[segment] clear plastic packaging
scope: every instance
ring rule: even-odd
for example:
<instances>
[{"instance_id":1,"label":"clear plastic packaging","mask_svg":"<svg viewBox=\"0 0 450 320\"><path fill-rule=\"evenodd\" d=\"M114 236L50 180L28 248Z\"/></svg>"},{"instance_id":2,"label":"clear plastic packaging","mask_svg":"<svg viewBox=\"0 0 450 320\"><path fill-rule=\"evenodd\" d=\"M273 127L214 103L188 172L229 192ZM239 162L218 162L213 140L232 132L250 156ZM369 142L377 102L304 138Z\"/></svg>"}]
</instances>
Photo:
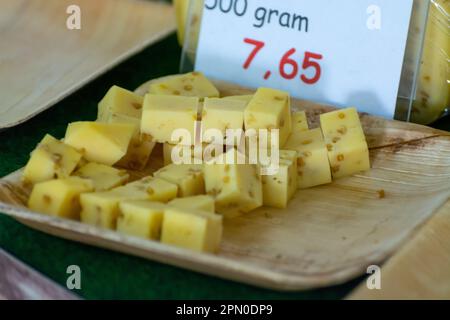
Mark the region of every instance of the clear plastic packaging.
<instances>
[{"instance_id":1,"label":"clear plastic packaging","mask_svg":"<svg viewBox=\"0 0 450 320\"><path fill-rule=\"evenodd\" d=\"M183 46L183 49L180 68L181 72L188 72L194 70L195 57L198 44L200 30L203 11L204 0L178 0L179 3L183 2L185 6L184 13L187 14L187 17L184 22L185 22L184 29L179 30L179 38ZM183 9L177 8L177 13L181 15Z\"/></svg>"},{"instance_id":2,"label":"clear plastic packaging","mask_svg":"<svg viewBox=\"0 0 450 320\"><path fill-rule=\"evenodd\" d=\"M450 98L450 69L449 65L450 47L450 1L446 0L432 0L428 16L428 20L422 54L420 71L418 77L418 83L415 97L411 111L411 121L423 124L428 124L438 119L449 106Z\"/></svg>"},{"instance_id":3,"label":"clear plastic packaging","mask_svg":"<svg viewBox=\"0 0 450 320\"><path fill-rule=\"evenodd\" d=\"M450 4L449 0L414 0L414 6L409 31L397 101L395 117L398 120L411 121L423 124L429 124L442 116L449 105L450 95L450 71L449 64L450 42L449 22ZM183 43L183 51L181 65L181 72L193 71L203 10L204 0L175 0L179 24L179 35L180 43Z\"/></svg>"}]
</instances>

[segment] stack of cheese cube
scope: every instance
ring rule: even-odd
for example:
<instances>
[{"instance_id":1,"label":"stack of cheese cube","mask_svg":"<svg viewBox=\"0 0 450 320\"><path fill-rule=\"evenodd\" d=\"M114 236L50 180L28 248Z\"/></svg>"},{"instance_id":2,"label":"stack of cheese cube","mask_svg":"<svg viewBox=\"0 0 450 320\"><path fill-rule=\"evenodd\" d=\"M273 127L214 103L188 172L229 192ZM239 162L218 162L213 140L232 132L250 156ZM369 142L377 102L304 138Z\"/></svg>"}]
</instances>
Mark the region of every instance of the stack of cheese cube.
<instances>
[{"instance_id":1,"label":"stack of cheese cube","mask_svg":"<svg viewBox=\"0 0 450 320\"><path fill-rule=\"evenodd\" d=\"M265 88L258 89L254 95L236 96L219 98L219 92L203 74L195 72L188 74L168 77L150 84L148 94L143 97L116 86L112 87L99 104L97 122L77 122L69 124L63 141L47 134L33 152L23 174L24 182L33 186L28 205L34 211L80 221L84 223L197 251L214 252L218 250L222 234L222 218L232 218L264 206L286 208L297 190L329 183L335 178L351 175L370 168L367 144L356 110L351 108L321 115L321 128L309 129L305 112L291 112L290 96L286 92ZM229 128L244 132L278 129L279 169L272 175L261 175L261 167L257 164L250 164L247 158L248 154L223 145L236 143L230 139L219 141L206 135L210 128L224 136ZM154 148L157 143L163 144L165 166L151 175L132 182L128 170L142 170L147 166ZM244 157L244 164L214 161L219 156L233 158ZM177 151L179 156L192 160L189 164L175 164L172 160ZM190 134L188 139L181 139L173 134L179 128ZM199 146L213 149L208 157L204 148L200 154L192 151ZM185 146L179 154L178 145Z\"/></svg>"}]
</instances>

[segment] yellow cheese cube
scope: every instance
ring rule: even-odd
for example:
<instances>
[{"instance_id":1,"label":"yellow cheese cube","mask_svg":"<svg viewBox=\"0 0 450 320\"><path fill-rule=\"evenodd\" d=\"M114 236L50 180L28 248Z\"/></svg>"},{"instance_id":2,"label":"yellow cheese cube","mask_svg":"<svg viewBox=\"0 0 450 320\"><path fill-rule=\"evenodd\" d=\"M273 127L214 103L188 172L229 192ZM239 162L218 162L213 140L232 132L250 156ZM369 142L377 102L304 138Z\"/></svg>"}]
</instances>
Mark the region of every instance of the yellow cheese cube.
<instances>
[{"instance_id":1,"label":"yellow cheese cube","mask_svg":"<svg viewBox=\"0 0 450 320\"><path fill-rule=\"evenodd\" d=\"M222 217L216 214L192 209L184 209L173 207L168 207L165 211L162 228L161 242L167 244L189 249L200 252L206 252L213 253L218 251L222 235Z\"/></svg>"},{"instance_id":2,"label":"yellow cheese cube","mask_svg":"<svg viewBox=\"0 0 450 320\"><path fill-rule=\"evenodd\" d=\"M89 193L81 195L80 200L82 209L80 214L81 222L91 225L114 230L116 228L117 218L119 214L119 204L121 200L136 199L147 199L140 193L134 197L130 194L122 195L117 193L113 193L106 191L108 192L101 192Z\"/></svg>"},{"instance_id":3,"label":"yellow cheese cube","mask_svg":"<svg viewBox=\"0 0 450 320\"><path fill-rule=\"evenodd\" d=\"M225 143L226 131L228 129L243 129L244 123L244 111L246 107L246 103L238 100L230 100L215 98L206 98L204 102L202 114L202 132L204 133L208 130L214 129L220 131ZM203 142L210 143L215 141L210 140L207 136L203 136Z\"/></svg>"},{"instance_id":4,"label":"yellow cheese cube","mask_svg":"<svg viewBox=\"0 0 450 320\"><path fill-rule=\"evenodd\" d=\"M127 197L131 197L130 200L136 200L145 199L153 201L163 202L165 203L173 199L177 196L178 190L177 185L169 182L163 179L156 178L152 177L147 177L140 180L133 182L121 187L111 190L112 193L126 196Z\"/></svg>"},{"instance_id":5,"label":"yellow cheese cube","mask_svg":"<svg viewBox=\"0 0 450 320\"><path fill-rule=\"evenodd\" d=\"M120 211L117 223L117 231L121 233L138 237L155 240L159 240L160 239L162 223L166 206L165 204L144 200L137 200L133 201L124 201L119 204Z\"/></svg>"},{"instance_id":6,"label":"yellow cheese cube","mask_svg":"<svg viewBox=\"0 0 450 320\"><path fill-rule=\"evenodd\" d=\"M161 82L160 81L150 84L149 94L182 96L197 97L201 99L208 97L219 97L219 92L211 82L200 72L192 72L186 74L169 77Z\"/></svg>"},{"instance_id":7,"label":"yellow cheese cube","mask_svg":"<svg viewBox=\"0 0 450 320\"><path fill-rule=\"evenodd\" d=\"M296 111L291 114L292 119L292 132L298 132L305 131L309 130L308 123L305 111Z\"/></svg>"},{"instance_id":8,"label":"yellow cheese cube","mask_svg":"<svg viewBox=\"0 0 450 320\"><path fill-rule=\"evenodd\" d=\"M245 110L244 118L246 130L251 129L279 129L279 146L282 147L285 143L292 131L292 124L290 106L290 98L288 93L277 90L265 88L259 88Z\"/></svg>"},{"instance_id":9,"label":"yellow cheese cube","mask_svg":"<svg viewBox=\"0 0 450 320\"><path fill-rule=\"evenodd\" d=\"M47 134L32 153L23 173L23 179L25 182L34 183L41 182L56 178L66 178L71 174L81 160L82 155L72 147L62 142Z\"/></svg>"},{"instance_id":10,"label":"yellow cheese cube","mask_svg":"<svg viewBox=\"0 0 450 320\"><path fill-rule=\"evenodd\" d=\"M325 140L328 142L327 145L330 151L328 153L332 174L335 179L352 175L356 173L369 170L370 168L369 150L366 141L361 137L360 132L355 132L355 129L350 129L347 134L349 136L334 144L332 138Z\"/></svg>"},{"instance_id":11,"label":"yellow cheese cube","mask_svg":"<svg viewBox=\"0 0 450 320\"><path fill-rule=\"evenodd\" d=\"M142 134L143 135L133 137L129 145L126 155L119 160L116 165L120 167L128 168L132 170L143 170L148 163L151 155L156 145L156 143L152 137L148 135Z\"/></svg>"},{"instance_id":12,"label":"yellow cheese cube","mask_svg":"<svg viewBox=\"0 0 450 320\"><path fill-rule=\"evenodd\" d=\"M109 229L115 229L119 212L119 202L127 200L146 200L162 202L167 202L175 198L177 194L177 186L173 184L163 180L150 177L147 177L142 179L118 188L105 192L100 192L83 194L80 198L82 208L81 215L81 221L85 223Z\"/></svg>"},{"instance_id":13,"label":"yellow cheese cube","mask_svg":"<svg viewBox=\"0 0 450 320\"><path fill-rule=\"evenodd\" d=\"M181 143L189 145L194 144L196 135L196 125L198 114L199 99L195 97L168 96L147 94L144 100L144 107L141 125L141 132L152 136L157 142L164 143L166 142L174 144ZM173 139L172 135L176 129L184 129L190 136L185 138L188 140Z\"/></svg>"},{"instance_id":14,"label":"yellow cheese cube","mask_svg":"<svg viewBox=\"0 0 450 320\"><path fill-rule=\"evenodd\" d=\"M191 154L186 156L188 161L192 161L187 163L195 163L194 161L198 160L203 161L209 161L215 157L223 153L224 146L220 145L206 144L207 143L188 146L180 145L175 145L167 143L163 143L163 155L164 165L166 166L173 163L173 157L176 156L178 160L184 159L184 154L189 153ZM190 160L187 157L190 156Z\"/></svg>"},{"instance_id":15,"label":"yellow cheese cube","mask_svg":"<svg viewBox=\"0 0 450 320\"><path fill-rule=\"evenodd\" d=\"M289 161L296 162L297 158L297 152L296 152L292 150L279 150L279 154L280 160L284 160Z\"/></svg>"},{"instance_id":16,"label":"yellow cheese cube","mask_svg":"<svg viewBox=\"0 0 450 320\"><path fill-rule=\"evenodd\" d=\"M257 166L248 164L225 164L214 163L214 164L204 164L205 184L206 190L208 194L215 197L216 212L223 214L228 219L253 210L263 205L262 186L261 177Z\"/></svg>"},{"instance_id":17,"label":"yellow cheese cube","mask_svg":"<svg viewBox=\"0 0 450 320\"><path fill-rule=\"evenodd\" d=\"M356 109L352 108L339 110L321 115L320 120L323 133L328 151L328 155L333 178L338 178L351 175L361 171L365 171L370 169L370 164L368 147L366 142L365 137Z\"/></svg>"},{"instance_id":18,"label":"yellow cheese cube","mask_svg":"<svg viewBox=\"0 0 450 320\"><path fill-rule=\"evenodd\" d=\"M302 189L329 183L332 181L327 148L322 135L321 129L319 128L301 132L297 132L292 134L285 146L285 149L297 151L297 166L298 176L297 178L298 188Z\"/></svg>"},{"instance_id":19,"label":"yellow cheese cube","mask_svg":"<svg viewBox=\"0 0 450 320\"><path fill-rule=\"evenodd\" d=\"M106 191L122 185L126 183L129 178L129 174L125 170L121 170L105 165L91 162L83 166L74 173L75 176L86 179L90 179L93 183L94 190L98 192L101 191Z\"/></svg>"},{"instance_id":20,"label":"yellow cheese cube","mask_svg":"<svg viewBox=\"0 0 450 320\"><path fill-rule=\"evenodd\" d=\"M156 143L152 137L148 135L140 133L140 119L119 114L112 114L108 122L111 123L127 123L135 125L135 130L127 150L126 155L119 160L116 164L117 166L127 168L133 170L140 170L144 169L148 162L151 154L156 144Z\"/></svg>"},{"instance_id":21,"label":"yellow cheese cube","mask_svg":"<svg viewBox=\"0 0 450 320\"><path fill-rule=\"evenodd\" d=\"M93 185L91 181L86 179L82 179L78 177L68 177L70 178L46 181L35 184L28 201L28 207L33 211L70 219L79 220L80 216L80 204L79 202L80 194L93 191Z\"/></svg>"},{"instance_id":22,"label":"yellow cheese cube","mask_svg":"<svg viewBox=\"0 0 450 320\"><path fill-rule=\"evenodd\" d=\"M99 102L98 109L98 120L104 122L108 122L108 120L112 114L121 114L137 118L140 118L142 113L143 97L140 96L132 92L117 86L112 86L108 91L104 98Z\"/></svg>"},{"instance_id":23,"label":"yellow cheese cube","mask_svg":"<svg viewBox=\"0 0 450 320\"><path fill-rule=\"evenodd\" d=\"M322 130L324 135L332 134L336 131L341 129L344 125L347 129L356 128L361 128L362 129L360 119L356 108L350 108L342 109L331 112L320 114L320 119L321 127L323 124Z\"/></svg>"},{"instance_id":24,"label":"yellow cheese cube","mask_svg":"<svg viewBox=\"0 0 450 320\"><path fill-rule=\"evenodd\" d=\"M168 203L169 205L174 206L181 208L184 208L200 210L214 213L215 209L214 198L208 195L196 195L198 196L194 196L182 198L178 198L173 200Z\"/></svg>"},{"instance_id":25,"label":"yellow cheese cube","mask_svg":"<svg viewBox=\"0 0 450 320\"><path fill-rule=\"evenodd\" d=\"M112 165L122 158L127 152L128 146L135 131L135 126L131 124L110 124L94 122L76 122L69 124L67 129L64 142L69 145L82 152L85 159L92 162L96 162L108 165Z\"/></svg>"},{"instance_id":26,"label":"yellow cheese cube","mask_svg":"<svg viewBox=\"0 0 450 320\"><path fill-rule=\"evenodd\" d=\"M224 97L221 99L228 100L235 100L245 102L246 106L252 100L254 95L238 95L234 96L230 96Z\"/></svg>"},{"instance_id":27,"label":"yellow cheese cube","mask_svg":"<svg viewBox=\"0 0 450 320\"><path fill-rule=\"evenodd\" d=\"M276 175L262 175L263 197L263 204L266 206L280 208L286 208L289 201L294 195L297 189L297 155L296 151L284 150L280 150L279 169Z\"/></svg>"},{"instance_id":28,"label":"yellow cheese cube","mask_svg":"<svg viewBox=\"0 0 450 320\"><path fill-rule=\"evenodd\" d=\"M205 193L205 189L203 171L203 166L194 164L171 164L164 167L154 173L154 176L165 180L175 184L178 186L178 197L186 197Z\"/></svg>"}]
</instances>

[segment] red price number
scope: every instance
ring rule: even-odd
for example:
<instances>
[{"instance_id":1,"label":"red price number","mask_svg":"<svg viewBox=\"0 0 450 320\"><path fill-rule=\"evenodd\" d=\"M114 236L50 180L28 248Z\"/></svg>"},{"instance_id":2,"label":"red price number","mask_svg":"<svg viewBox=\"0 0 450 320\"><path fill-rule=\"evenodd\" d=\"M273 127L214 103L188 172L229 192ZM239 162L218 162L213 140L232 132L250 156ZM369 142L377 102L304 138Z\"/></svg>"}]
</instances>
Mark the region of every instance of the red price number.
<instances>
[{"instance_id":1,"label":"red price number","mask_svg":"<svg viewBox=\"0 0 450 320\"><path fill-rule=\"evenodd\" d=\"M312 85L316 83L320 80L322 72L320 61L324 57L320 54L306 51L301 65L302 72L299 79L305 84ZM299 74L300 67L298 63L295 59L296 49L292 48L283 55L279 63L279 73L282 78L289 80L297 78ZM248 69L257 55L265 46L265 42L247 38L243 39L246 44L254 46L253 50L250 53L243 65L243 69ZM264 78L266 79L270 76L271 72L267 71ZM308 69L313 71L308 71L309 76L305 73Z\"/></svg>"}]
</instances>

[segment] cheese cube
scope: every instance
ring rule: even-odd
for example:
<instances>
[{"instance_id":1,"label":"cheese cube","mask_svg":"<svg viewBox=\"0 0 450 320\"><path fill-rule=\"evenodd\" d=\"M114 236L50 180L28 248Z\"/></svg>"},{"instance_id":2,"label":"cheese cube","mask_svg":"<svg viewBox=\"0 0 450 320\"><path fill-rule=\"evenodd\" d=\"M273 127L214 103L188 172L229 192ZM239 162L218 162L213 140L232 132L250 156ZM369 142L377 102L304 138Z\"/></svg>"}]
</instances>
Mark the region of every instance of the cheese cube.
<instances>
[{"instance_id":1,"label":"cheese cube","mask_svg":"<svg viewBox=\"0 0 450 320\"><path fill-rule=\"evenodd\" d=\"M224 97L221 99L228 100L235 100L245 102L246 106L253 98L253 95L238 95L234 96L230 96Z\"/></svg>"},{"instance_id":2,"label":"cheese cube","mask_svg":"<svg viewBox=\"0 0 450 320\"><path fill-rule=\"evenodd\" d=\"M168 203L169 205L174 206L181 208L195 209L209 212L214 213L215 209L214 198L208 195L198 195L194 196L182 198L178 198L173 200Z\"/></svg>"},{"instance_id":3,"label":"cheese cube","mask_svg":"<svg viewBox=\"0 0 450 320\"><path fill-rule=\"evenodd\" d=\"M176 145L165 143L163 145L163 155L164 165L166 166L173 163L173 157L175 156L181 160L181 159L185 160L184 157L184 153L190 153L190 159L185 159L192 162L187 162L197 164L193 161L197 161L199 160L204 162L209 161L223 153L224 146L222 145L205 144L200 144L188 146L180 145ZM175 147L179 147L175 150L174 149Z\"/></svg>"},{"instance_id":4,"label":"cheese cube","mask_svg":"<svg viewBox=\"0 0 450 320\"><path fill-rule=\"evenodd\" d=\"M278 208L286 208L289 201L294 195L297 189L297 155L296 151L280 150L279 169L277 174L273 175L262 175L263 197L263 204L266 206Z\"/></svg>"},{"instance_id":5,"label":"cheese cube","mask_svg":"<svg viewBox=\"0 0 450 320\"><path fill-rule=\"evenodd\" d=\"M122 88L114 85L109 89L107 93L104 97L99 103L98 108L98 120L103 122L107 122L112 114L121 114L140 119L142 112L143 101L143 97L140 96L132 92Z\"/></svg>"},{"instance_id":6,"label":"cheese cube","mask_svg":"<svg viewBox=\"0 0 450 320\"><path fill-rule=\"evenodd\" d=\"M370 164L368 147L358 114L355 108L349 108L320 115L320 120L323 133L328 151L328 155L333 178L338 178L351 175L361 171L365 171L370 169Z\"/></svg>"},{"instance_id":7,"label":"cheese cube","mask_svg":"<svg viewBox=\"0 0 450 320\"><path fill-rule=\"evenodd\" d=\"M296 111L291 114L292 119L292 132L298 132L305 131L309 130L308 123L305 111Z\"/></svg>"},{"instance_id":8,"label":"cheese cube","mask_svg":"<svg viewBox=\"0 0 450 320\"><path fill-rule=\"evenodd\" d=\"M131 124L110 124L94 122L76 122L69 124L67 129L64 142L69 145L82 152L85 159L92 162L96 162L108 165L112 165L122 158L127 152L128 146L135 131L135 126Z\"/></svg>"},{"instance_id":9,"label":"cheese cube","mask_svg":"<svg viewBox=\"0 0 450 320\"><path fill-rule=\"evenodd\" d=\"M167 244L200 252L204 252L213 253L218 251L222 235L222 217L216 214L192 209L184 209L172 207L168 207L165 212L162 228L161 242Z\"/></svg>"},{"instance_id":10,"label":"cheese cube","mask_svg":"<svg viewBox=\"0 0 450 320\"><path fill-rule=\"evenodd\" d=\"M290 98L288 93L277 90L265 88L259 88L245 110L244 118L246 130L251 129L279 129L279 144L281 148L284 145L292 131L292 124L290 106Z\"/></svg>"},{"instance_id":11,"label":"cheese cube","mask_svg":"<svg viewBox=\"0 0 450 320\"><path fill-rule=\"evenodd\" d=\"M207 130L214 129L220 131L225 142L226 132L227 129L243 129L244 121L244 111L246 107L246 103L238 100L230 100L215 98L206 98L204 102L202 114L202 132L206 132ZM213 141L204 136L202 142L211 143Z\"/></svg>"},{"instance_id":12,"label":"cheese cube","mask_svg":"<svg viewBox=\"0 0 450 320\"><path fill-rule=\"evenodd\" d=\"M124 201L119 204L120 213L117 222L117 231L121 233L138 237L154 240L158 240L160 239L162 223L166 206L165 204L144 200L136 200L134 201Z\"/></svg>"},{"instance_id":13,"label":"cheese cube","mask_svg":"<svg viewBox=\"0 0 450 320\"><path fill-rule=\"evenodd\" d=\"M322 135L321 129L318 128L302 132L297 132L291 135L285 146L285 149L297 151L297 168L298 176L297 178L298 188L302 189L329 183L332 181L331 176L330 167L328 159L328 151Z\"/></svg>"},{"instance_id":14,"label":"cheese cube","mask_svg":"<svg viewBox=\"0 0 450 320\"><path fill-rule=\"evenodd\" d=\"M125 170L121 170L105 165L91 162L83 166L74 173L75 176L82 178L91 180L93 183L94 190L98 192L101 191L106 191L122 185L126 183L129 178L129 174Z\"/></svg>"},{"instance_id":15,"label":"cheese cube","mask_svg":"<svg viewBox=\"0 0 450 320\"><path fill-rule=\"evenodd\" d=\"M133 170L140 170L144 169L148 162L151 154L156 144L154 140L151 136L140 133L140 124L141 122L139 118L135 118L124 115L118 114L112 114L108 122L111 123L127 123L135 125L135 130L127 150L126 155L119 160L116 164L117 166L127 168Z\"/></svg>"},{"instance_id":16,"label":"cheese cube","mask_svg":"<svg viewBox=\"0 0 450 320\"><path fill-rule=\"evenodd\" d=\"M164 167L154 173L154 176L165 180L175 184L178 186L178 197L186 197L205 193L204 177L203 172L203 166L194 164L171 164Z\"/></svg>"},{"instance_id":17,"label":"cheese cube","mask_svg":"<svg viewBox=\"0 0 450 320\"><path fill-rule=\"evenodd\" d=\"M156 143L152 137L148 135L143 134L138 136L134 136L130 142L126 155L119 160L116 164L117 166L134 170L143 170L149 162L152 153L156 145Z\"/></svg>"},{"instance_id":18,"label":"cheese cube","mask_svg":"<svg viewBox=\"0 0 450 320\"><path fill-rule=\"evenodd\" d=\"M296 162L297 158L297 152L296 152L292 150L279 150L279 154L280 160L284 160L289 161Z\"/></svg>"},{"instance_id":19,"label":"cheese cube","mask_svg":"<svg viewBox=\"0 0 450 320\"><path fill-rule=\"evenodd\" d=\"M248 159L248 162L252 164L257 164L265 168L269 167L273 161L272 156L272 151L276 150L280 151L278 147L272 147L269 140L265 146L258 138L258 136L246 135L245 138L245 154ZM270 141L270 136L267 137Z\"/></svg>"},{"instance_id":20,"label":"cheese cube","mask_svg":"<svg viewBox=\"0 0 450 320\"><path fill-rule=\"evenodd\" d=\"M136 200L145 199L153 201L163 202L165 203L175 198L178 191L178 187L174 184L162 179L151 177L146 177L142 179L134 182L133 182L121 187L114 189L109 192L116 194L122 195L126 197L131 200L135 199Z\"/></svg>"},{"instance_id":21,"label":"cheese cube","mask_svg":"<svg viewBox=\"0 0 450 320\"><path fill-rule=\"evenodd\" d=\"M100 192L83 194L80 198L82 208L81 215L81 221L88 224L110 229L116 229L117 219L119 212L119 202L127 200L146 200L162 202L167 202L175 198L177 193L177 186L173 184L163 180L150 177L147 177L126 185L106 192Z\"/></svg>"},{"instance_id":22,"label":"cheese cube","mask_svg":"<svg viewBox=\"0 0 450 320\"><path fill-rule=\"evenodd\" d=\"M177 186L169 182L151 177L147 177L142 179L114 189L104 192L100 192L88 193L81 195L80 200L82 209L81 212L81 221L88 224L109 229L115 229L119 212L119 202L126 200L146 200L163 202L167 202L175 198L177 194Z\"/></svg>"},{"instance_id":23,"label":"cheese cube","mask_svg":"<svg viewBox=\"0 0 450 320\"><path fill-rule=\"evenodd\" d=\"M119 214L119 204L121 200L136 199L145 199L147 198L140 193L134 197L130 194L122 195L117 193L113 193L109 192L101 192L89 193L81 195L80 200L81 206L82 208L80 216L81 222L91 225L113 230L116 229L117 218Z\"/></svg>"},{"instance_id":24,"label":"cheese cube","mask_svg":"<svg viewBox=\"0 0 450 320\"><path fill-rule=\"evenodd\" d=\"M60 217L79 220L80 216L80 204L79 202L80 194L93 191L93 185L91 181L86 179L82 179L77 177L68 177L70 178L46 181L35 184L28 201L28 207L34 211Z\"/></svg>"},{"instance_id":25,"label":"cheese cube","mask_svg":"<svg viewBox=\"0 0 450 320\"><path fill-rule=\"evenodd\" d=\"M62 142L47 134L32 153L30 158L24 170L22 178L25 182L34 183L41 182L57 178L67 178L74 170L81 159L82 155L72 147Z\"/></svg>"},{"instance_id":26,"label":"cheese cube","mask_svg":"<svg viewBox=\"0 0 450 320\"><path fill-rule=\"evenodd\" d=\"M192 97L198 97L202 99L206 97L219 97L219 92L211 82L200 72L193 72L181 75L168 77L162 81L158 81L154 83L150 84L149 93L153 94L162 95L189 96Z\"/></svg>"},{"instance_id":27,"label":"cheese cube","mask_svg":"<svg viewBox=\"0 0 450 320\"><path fill-rule=\"evenodd\" d=\"M356 108L352 108L342 109L331 112L320 114L320 124L326 126L321 128L324 134L332 134L336 131L341 129L344 125L347 129L356 128L361 128L362 129L360 119Z\"/></svg>"},{"instance_id":28,"label":"cheese cube","mask_svg":"<svg viewBox=\"0 0 450 320\"><path fill-rule=\"evenodd\" d=\"M152 136L157 142L164 143L166 142L174 144L181 143L191 145L195 142L198 113L199 99L195 97L161 96L150 94L146 94L144 101L144 107L141 125L141 132ZM172 137L173 132L178 129L184 129L190 136L183 140L174 140Z\"/></svg>"},{"instance_id":29,"label":"cheese cube","mask_svg":"<svg viewBox=\"0 0 450 320\"><path fill-rule=\"evenodd\" d=\"M205 183L205 187L208 195L215 197L216 212L223 214L228 219L253 210L263 205L262 186L261 177L257 166L249 164L226 164L214 163L214 164L204 164Z\"/></svg>"}]
</instances>

